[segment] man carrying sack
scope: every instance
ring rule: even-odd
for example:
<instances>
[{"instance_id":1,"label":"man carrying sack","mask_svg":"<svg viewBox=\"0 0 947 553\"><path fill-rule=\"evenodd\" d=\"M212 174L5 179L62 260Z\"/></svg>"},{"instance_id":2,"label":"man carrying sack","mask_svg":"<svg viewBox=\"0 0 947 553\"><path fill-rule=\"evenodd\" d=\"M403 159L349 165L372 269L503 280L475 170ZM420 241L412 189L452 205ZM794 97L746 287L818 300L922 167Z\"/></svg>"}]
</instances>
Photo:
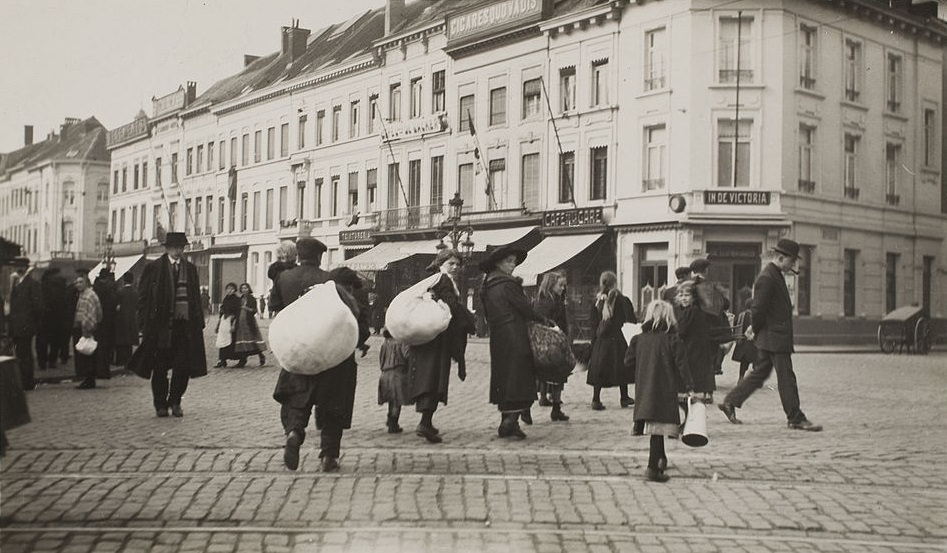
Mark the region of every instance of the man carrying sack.
<instances>
[{"instance_id":1,"label":"man carrying sack","mask_svg":"<svg viewBox=\"0 0 947 553\"><path fill-rule=\"evenodd\" d=\"M772 261L764 267L754 283L751 313L751 324L746 333L747 340L753 340L758 350L757 362L754 366L718 406L732 424L742 424L734 413L755 390L761 387L775 367L781 404L787 416L789 428L810 431L821 431L823 426L812 423L801 410L796 377L792 365L793 341L792 302L783 273L797 274L794 267L798 259L799 244L790 239L780 239L775 247Z\"/></svg>"}]
</instances>

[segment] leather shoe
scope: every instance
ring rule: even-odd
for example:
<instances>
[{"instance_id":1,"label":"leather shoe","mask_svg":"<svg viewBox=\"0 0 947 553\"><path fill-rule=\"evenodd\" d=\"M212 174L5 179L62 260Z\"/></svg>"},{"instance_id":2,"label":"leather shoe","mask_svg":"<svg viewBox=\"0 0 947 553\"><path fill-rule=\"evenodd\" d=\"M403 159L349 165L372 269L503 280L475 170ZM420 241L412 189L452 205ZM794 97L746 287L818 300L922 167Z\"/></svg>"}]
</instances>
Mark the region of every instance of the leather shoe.
<instances>
[{"instance_id":1,"label":"leather shoe","mask_svg":"<svg viewBox=\"0 0 947 553\"><path fill-rule=\"evenodd\" d=\"M172 416L180 418L184 416L183 410L179 404L175 404L170 407Z\"/></svg>"},{"instance_id":2,"label":"leather shoe","mask_svg":"<svg viewBox=\"0 0 947 553\"><path fill-rule=\"evenodd\" d=\"M538 401L538 405L540 406L547 407L552 405L552 403L544 394Z\"/></svg>"},{"instance_id":3,"label":"leather shoe","mask_svg":"<svg viewBox=\"0 0 947 553\"><path fill-rule=\"evenodd\" d=\"M168 417L169 413L168 408L164 407L159 407L161 408L156 408L156 413L157 417L162 417L160 418Z\"/></svg>"},{"instance_id":4,"label":"leather shoe","mask_svg":"<svg viewBox=\"0 0 947 553\"><path fill-rule=\"evenodd\" d=\"M818 432L823 430L822 425L818 425L813 423L807 419L804 419L795 423L791 422L787 424L790 429L802 430L814 432Z\"/></svg>"},{"instance_id":5,"label":"leather shoe","mask_svg":"<svg viewBox=\"0 0 947 553\"><path fill-rule=\"evenodd\" d=\"M443 440L432 426L423 425L419 424L416 428L416 435L424 438L430 443L441 443Z\"/></svg>"},{"instance_id":6,"label":"leather shoe","mask_svg":"<svg viewBox=\"0 0 947 553\"><path fill-rule=\"evenodd\" d=\"M93 389L97 386L96 385L94 380L85 380L76 387L78 389Z\"/></svg>"},{"instance_id":7,"label":"leather shoe","mask_svg":"<svg viewBox=\"0 0 947 553\"><path fill-rule=\"evenodd\" d=\"M718 408L724 413L730 423L735 424L743 424L736 416L735 411L735 407L727 402L722 403L718 404Z\"/></svg>"},{"instance_id":8,"label":"leather shoe","mask_svg":"<svg viewBox=\"0 0 947 553\"><path fill-rule=\"evenodd\" d=\"M591 403L591 409L598 411L606 410L604 405L601 401L597 400L593 400Z\"/></svg>"},{"instance_id":9,"label":"leather shoe","mask_svg":"<svg viewBox=\"0 0 947 553\"><path fill-rule=\"evenodd\" d=\"M512 424L508 423L501 423L498 429L498 436L502 438L508 438L525 439L526 435L515 421Z\"/></svg>"},{"instance_id":10,"label":"leather shoe","mask_svg":"<svg viewBox=\"0 0 947 553\"><path fill-rule=\"evenodd\" d=\"M333 457L324 457L321 462L322 472L328 473L331 472L335 472L339 470L340 466L337 459Z\"/></svg>"},{"instance_id":11,"label":"leather shoe","mask_svg":"<svg viewBox=\"0 0 947 553\"><path fill-rule=\"evenodd\" d=\"M553 408L551 412L550 417L553 422L560 421L565 422L570 420L570 417L564 413L561 409L557 403Z\"/></svg>"},{"instance_id":12,"label":"leather shoe","mask_svg":"<svg viewBox=\"0 0 947 553\"><path fill-rule=\"evenodd\" d=\"M521 412L520 417L524 424L529 425L533 425L533 420L531 416L531 412L530 409L526 409Z\"/></svg>"},{"instance_id":13,"label":"leather shoe","mask_svg":"<svg viewBox=\"0 0 947 553\"><path fill-rule=\"evenodd\" d=\"M645 476L647 480L660 483L666 483L670 478L668 475L658 469L652 468L647 468Z\"/></svg>"},{"instance_id":14,"label":"leather shoe","mask_svg":"<svg viewBox=\"0 0 947 553\"><path fill-rule=\"evenodd\" d=\"M286 442L284 448L284 463L287 468L291 470L297 470L299 463L299 452L302 441L302 438L295 432L290 432L286 439Z\"/></svg>"},{"instance_id":15,"label":"leather shoe","mask_svg":"<svg viewBox=\"0 0 947 553\"><path fill-rule=\"evenodd\" d=\"M624 408L635 405L634 404L634 399L630 397L626 398L621 398L620 403L620 407Z\"/></svg>"},{"instance_id":16,"label":"leather shoe","mask_svg":"<svg viewBox=\"0 0 947 553\"><path fill-rule=\"evenodd\" d=\"M228 366L227 365L226 361L220 360L214 366L214 368L225 368Z\"/></svg>"}]
</instances>

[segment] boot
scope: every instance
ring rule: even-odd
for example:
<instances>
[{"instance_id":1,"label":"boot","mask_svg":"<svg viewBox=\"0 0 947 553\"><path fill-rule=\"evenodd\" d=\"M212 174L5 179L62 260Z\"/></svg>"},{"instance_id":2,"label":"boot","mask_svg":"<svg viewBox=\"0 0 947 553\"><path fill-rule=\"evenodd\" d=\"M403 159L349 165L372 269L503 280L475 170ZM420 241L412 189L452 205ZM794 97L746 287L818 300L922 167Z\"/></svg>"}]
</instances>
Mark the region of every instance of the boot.
<instances>
[{"instance_id":1,"label":"boot","mask_svg":"<svg viewBox=\"0 0 947 553\"><path fill-rule=\"evenodd\" d=\"M404 430L399 424L399 417L390 415L387 418L388 433L397 434L395 433L400 433Z\"/></svg>"},{"instance_id":2,"label":"boot","mask_svg":"<svg viewBox=\"0 0 947 553\"><path fill-rule=\"evenodd\" d=\"M441 443L443 440L432 426L422 423L416 427L416 435L424 438L430 443Z\"/></svg>"},{"instance_id":3,"label":"boot","mask_svg":"<svg viewBox=\"0 0 947 553\"><path fill-rule=\"evenodd\" d=\"M501 423L498 429L498 435L502 438L513 438L522 439L526 438L526 434L521 429L517 421L519 413L503 413Z\"/></svg>"},{"instance_id":4,"label":"boot","mask_svg":"<svg viewBox=\"0 0 947 553\"><path fill-rule=\"evenodd\" d=\"M528 425L532 425L533 421L531 415L531 409L526 409L520 412L520 418L524 424Z\"/></svg>"},{"instance_id":5,"label":"boot","mask_svg":"<svg viewBox=\"0 0 947 553\"><path fill-rule=\"evenodd\" d=\"M551 412L550 417L553 422L560 421L564 422L570 420L570 417L565 414L561 409L561 403L554 403Z\"/></svg>"}]
</instances>

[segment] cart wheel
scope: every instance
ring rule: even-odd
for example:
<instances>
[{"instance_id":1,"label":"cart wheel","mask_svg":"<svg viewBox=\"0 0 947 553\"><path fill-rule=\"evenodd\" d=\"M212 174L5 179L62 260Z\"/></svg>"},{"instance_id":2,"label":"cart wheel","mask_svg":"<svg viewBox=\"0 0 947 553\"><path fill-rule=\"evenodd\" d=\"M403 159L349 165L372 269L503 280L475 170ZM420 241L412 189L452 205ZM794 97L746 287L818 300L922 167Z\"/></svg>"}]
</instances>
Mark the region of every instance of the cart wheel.
<instances>
[{"instance_id":1,"label":"cart wheel","mask_svg":"<svg viewBox=\"0 0 947 553\"><path fill-rule=\"evenodd\" d=\"M882 352L888 354L893 353L895 349L896 345L894 340L890 339L886 336L882 334L882 329L880 325L877 332L878 344Z\"/></svg>"},{"instance_id":2,"label":"cart wheel","mask_svg":"<svg viewBox=\"0 0 947 553\"><path fill-rule=\"evenodd\" d=\"M931 331L928 321L922 317L918 319L918 320L915 326L914 341L914 349L917 354L925 354L929 353L931 346Z\"/></svg>"}]
</instances>

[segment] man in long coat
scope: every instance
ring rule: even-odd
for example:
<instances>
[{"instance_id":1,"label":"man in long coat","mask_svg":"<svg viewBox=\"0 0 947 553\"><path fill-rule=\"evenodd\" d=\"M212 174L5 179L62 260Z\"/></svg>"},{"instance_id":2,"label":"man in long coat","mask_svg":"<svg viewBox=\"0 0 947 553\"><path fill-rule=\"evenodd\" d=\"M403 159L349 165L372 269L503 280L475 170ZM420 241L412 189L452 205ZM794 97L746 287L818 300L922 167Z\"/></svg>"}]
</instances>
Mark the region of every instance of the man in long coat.
<instances>
[{"instance_id":1,"label":"man in long coat","mask_svg":"<svg viewBox=\"0 0 947 553\"><path fill-rule=\"evenodd\" d=\"M18 280L11 290L9 319L10 333L13 339L15 352L20 372L23 390L35 390L34 368L35 362L33 340L42 321L43 307L41 284L32 278L32 269L28 258L15 258L14 263L17 267Z\"/></svg>"},{"instance_id":2,"label":"man in long coat","mask_svg":"<svg viewBox=\"0 0 947 553\"><path fill-rule=\"evenodd\" d=\"M756 364L718 406L732 424L741 424L734 413L754 391L762 386L775 368L779 394L784 411L787 416L789 428L810 431L821 431L823 426L812 423L801 410L796 376L793 370L791 356L794 350L793 341L792 302L783 273L795 273L794 267L798 259L799 244L790 239L780 239L775 247L773 259L763 269L754 283L751 313L751 326L746 333L747 339L754 341L758 351Z\"/></svg>"},{"instance_id":3,"label":"man in long coat","mask_svg":"<svg viewBox=\"0 0 947 553\"><path fill-rule=\"evenodd\" d=\"M323 472L338 471L342 435L344 429L350 428L354 406L357 367L354 352L340 364L316 375L298 374L281 369L272 398L281 404L281 420L286 436L284 451L284 463L291 471L298 468L300 447L304 441L310 416L314 408L316 426L321 432L320 455ZM274 284L274 295L280 308L285 308L301 297L310 287L330 281L330 274L319 267L326 246L321 241L311 238L301 238L297 243L299 265L279 273ZM355 299L337 284L340 295L357 315L359 331L358 345L362 346L369 335L367 313L357 308Z\"/></svg>"},{"instance_id":4,"label":"man in long coat","mask_svg":"<svg viewBox=\"0 0 947 553\"><path fill-rule=\"evenodd\" d=\"M165 254L146 265L140 283L138 303L138 320L142 328L142 342L129 361L127 368L144 378L150 378L154 405L158 417L167 417L169 408L175 417L183 417L181 401L190 379L207 375L206 357L203 338L204 319L200 299L200 290L196 266L184 259L183 250L188 242L183 232L168 232L165 237ZM167 373L171 371L170 387Z\"/></svg>"},{"instance_id":5,"label":"man in long coat","mask_svg":"<svg viewBox=\"0 0 947 553\"><path fill-rule=\"evenodd\" d=\"M117 306L114 339L114 361L116 365L123 365L127 363L131 355L133 347L138 345L139 339L138 332L139 326L137 318L137 305L139 293L134 284L134 275L130 272L123 274L122 284L117 293Z\"/></svg>"},{"instance_id":6,"label":"man in long coat","mask_svg":"<svg viewBox=\"0 0 947 553\"><path fill-rule=\"evenodd\" d=\"M44 311L42 321L36 339L36 357L40 369L55 368L58 359L65 358L68 354L67 342L71 330L72 320L67 318L66 291L67 282L57 267L53 267L46 270L41 279L41 285ZM61 351L65 346L67 351Z\"/></svg>"}]
</instances>

